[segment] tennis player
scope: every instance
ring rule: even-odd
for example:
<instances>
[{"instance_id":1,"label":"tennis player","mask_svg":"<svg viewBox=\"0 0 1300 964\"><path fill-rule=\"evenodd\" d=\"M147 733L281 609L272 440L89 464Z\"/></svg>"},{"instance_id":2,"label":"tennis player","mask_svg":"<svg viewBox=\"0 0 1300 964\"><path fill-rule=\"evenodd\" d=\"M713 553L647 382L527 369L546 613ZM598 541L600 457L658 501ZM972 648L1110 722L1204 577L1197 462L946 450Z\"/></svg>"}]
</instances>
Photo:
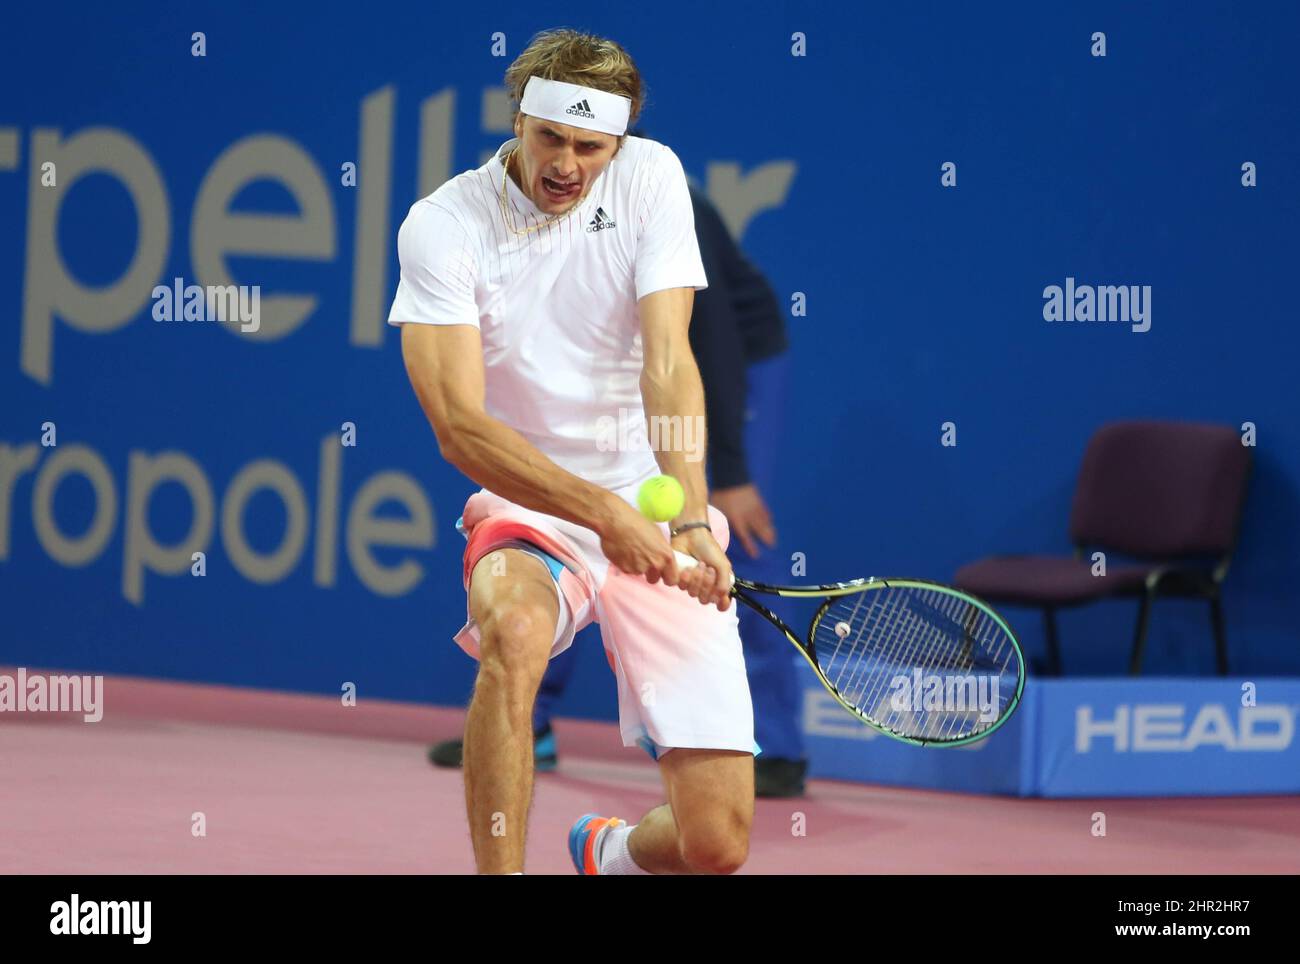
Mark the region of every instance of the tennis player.
<instances>
[{"instance_id":1,"label":"tennis player","mask_svg":"<svg viewBox=\"0 0 1300 964\"><path fill-rule=\"evenodd\" d=\"M468 499L458 526L467 539L463 571L469 618L455 640L481 664L465 724L464 771L470 833L479 873L522 873L533 773L532 705L548 659L568 647L579 629L596 620L617 684L622 742L647 747L659 762L667 800L632 826L617 817L586 814L569 830L569 853L581 874L731 873L746 860L753 809L753 716L734 607L730 606L727 521L708 501L703 462L704 395L687 334L695 290L706 287L685 175L677 156L663 144L625 134L645 101L642 77L626 50L613 41L564 29L540 33L506 71L506 83L518 106L512 138L484 166L457 176L412 207L398 235L401 279L388 322L401 326L405 368L445 458L483 488ZM660 473L676 476L687 492L684 512L666 525L648 522L633 505L641 482ZM683 429L651 447L645 417ZM697 558L700 566L678 569L673 549Z\"/></svg>"}]
</instances>

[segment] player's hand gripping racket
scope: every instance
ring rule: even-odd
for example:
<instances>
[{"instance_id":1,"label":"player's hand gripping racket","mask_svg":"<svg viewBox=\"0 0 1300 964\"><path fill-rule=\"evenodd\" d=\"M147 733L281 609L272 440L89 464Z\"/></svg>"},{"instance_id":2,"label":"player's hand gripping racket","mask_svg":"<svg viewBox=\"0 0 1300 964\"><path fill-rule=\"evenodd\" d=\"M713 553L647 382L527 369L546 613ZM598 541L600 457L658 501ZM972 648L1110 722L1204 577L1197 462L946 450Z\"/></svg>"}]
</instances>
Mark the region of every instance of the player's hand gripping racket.
<instances>
[{"instance_id":1,"label":"player's hand gripping racket","mask_svg":"<svg viewBox=\"0 0 1300 964\"><path fill-rule=\"evenodd\" d=\"M836 700L866 724L898 740L919 745L954 746L984 739L1006 722L1018 706L1024 687L1024 660L1016 638L1003 619L985 603L955 588L922 580L869 578L816 586L771 586L733 577L731 595L768 619L795 645ZM818 601L806 637L800 637L779 617L751 596L756 593ZM675 551L679 568L698 565L697 559Z\"/></svg>"}]
</instances>

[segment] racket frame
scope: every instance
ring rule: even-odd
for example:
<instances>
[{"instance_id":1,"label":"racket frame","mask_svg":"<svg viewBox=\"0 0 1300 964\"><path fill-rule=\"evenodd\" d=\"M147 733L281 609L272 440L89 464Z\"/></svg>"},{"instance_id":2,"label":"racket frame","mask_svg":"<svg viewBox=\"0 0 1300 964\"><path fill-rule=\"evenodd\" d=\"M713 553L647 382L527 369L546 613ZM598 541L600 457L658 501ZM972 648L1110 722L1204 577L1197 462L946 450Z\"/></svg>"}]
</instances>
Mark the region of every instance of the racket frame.
<instances>
[{"instance_id":1,"label":"racket frame","mask_svg":"<svg viewBox=\"0 0 1300 964\"><path fill-rule=\"evenodd\" d=\"M758 583L735 577L730 594L763 616L784 634L806 660L821 683L840 705L865 724L893 739L913 745L933 747L958 747L986 739L1004 725L1019 708L1026 678L1024 654L1014 633L1000 615L980 599L948 585L917 579L884 579L872 577L815 586L781 586ZM959 598L991 618L1003 631L1014 649L1019 668L1016 690L1006 709L992 726L975 734L952 740L934 740L900 734L871 719L857 707L842 697L818 664L812 641L822 618L835 600L850 595L890 588L912 588L934 591ZM813 615L806 638L799 637L784 620L752 596L752 591L787 598L824 598L824 602Z\"/></svg>"}]
</instances>

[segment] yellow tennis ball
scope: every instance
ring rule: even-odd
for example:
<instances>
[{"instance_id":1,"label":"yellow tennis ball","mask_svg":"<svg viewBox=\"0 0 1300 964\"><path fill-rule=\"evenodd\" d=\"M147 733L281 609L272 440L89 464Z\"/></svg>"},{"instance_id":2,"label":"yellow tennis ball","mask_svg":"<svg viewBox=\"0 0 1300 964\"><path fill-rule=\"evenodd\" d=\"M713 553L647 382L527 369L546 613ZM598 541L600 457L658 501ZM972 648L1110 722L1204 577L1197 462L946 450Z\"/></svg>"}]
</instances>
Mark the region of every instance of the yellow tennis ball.
<instances>
[{"instance_id":1,"label":"yellow tennis ball","mask_svg":"<svg viewBox=\"0 0 1300 964\"><path fill-rule=\"evenodd\" d=\"M685 495L682 486L675 478L665 475L660 475L649 479L640 486L637 496L637 504L643 515L655 522L667 522L680 515L684 507Z\"/></svg>"}]
</instances>

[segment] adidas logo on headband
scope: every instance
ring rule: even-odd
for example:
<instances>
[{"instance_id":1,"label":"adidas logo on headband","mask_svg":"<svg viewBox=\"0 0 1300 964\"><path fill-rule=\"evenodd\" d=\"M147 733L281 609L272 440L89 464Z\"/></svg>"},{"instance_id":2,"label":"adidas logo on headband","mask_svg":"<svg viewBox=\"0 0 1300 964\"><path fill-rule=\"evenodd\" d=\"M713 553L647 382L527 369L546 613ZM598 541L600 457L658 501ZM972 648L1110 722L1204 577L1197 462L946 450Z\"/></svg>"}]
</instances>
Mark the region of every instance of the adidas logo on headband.
<instances>
[{"instance_id":1,"label":"adidas logo on headband","mask_svg":"<svg viewBox=\"0 0 1300 964\"><path fill-rule=\"evenodd\" d=\"M582 99L565 110L567 114L578 116L590 119L595 119L595 115L590 110L587 100Z\"/></svg>"}]
</instances>

